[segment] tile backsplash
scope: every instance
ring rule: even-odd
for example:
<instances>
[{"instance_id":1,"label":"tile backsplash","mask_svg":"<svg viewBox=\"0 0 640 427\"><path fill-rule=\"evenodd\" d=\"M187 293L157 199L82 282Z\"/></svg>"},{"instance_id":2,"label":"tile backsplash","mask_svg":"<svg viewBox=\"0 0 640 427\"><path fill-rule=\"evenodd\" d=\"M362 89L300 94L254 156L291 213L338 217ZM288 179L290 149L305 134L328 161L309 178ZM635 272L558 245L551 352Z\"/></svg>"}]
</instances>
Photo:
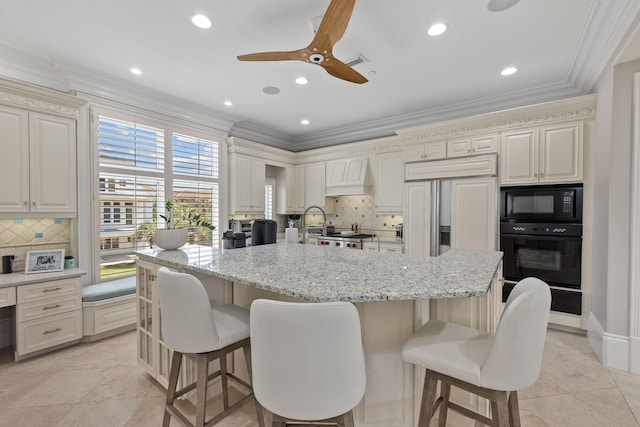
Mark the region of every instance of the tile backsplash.
<instances>
[{"instance_id":1,"label":"tile backsplash","mask_svg":"<svg viewBox=\"0 0 640 427\"><path fill-rule=\"evenodd\" d=\"M14 264L14 270L24 269L24 265L27 251L35 250L64 249L66 255L71 255L71 219L44 218L37 218L35 219L0 219L0 256L9 255L14 255L16 258Z\"/></svg>"},{"instance_id":2,"label":"tile backsplash","mask_svg":"<svg viewBox=\"0 0 640 427\"><path fill-rule=\"evenodd\" d=\"M358 224L359 231L377 234L381 239L390 240L395 239L395 230L394 226L403 223L403 215L379 214L375 212L375 196L371 195L358 195L356 196L340 196L335 199L333 213L327 215L327 219L328 225L334 225L337 230L347 230L351 229L351 224ZM320 212L316 211L314 213L309 212L306 219L309 224L320 223L322 219Z\"/></svg>"}]
</instances>

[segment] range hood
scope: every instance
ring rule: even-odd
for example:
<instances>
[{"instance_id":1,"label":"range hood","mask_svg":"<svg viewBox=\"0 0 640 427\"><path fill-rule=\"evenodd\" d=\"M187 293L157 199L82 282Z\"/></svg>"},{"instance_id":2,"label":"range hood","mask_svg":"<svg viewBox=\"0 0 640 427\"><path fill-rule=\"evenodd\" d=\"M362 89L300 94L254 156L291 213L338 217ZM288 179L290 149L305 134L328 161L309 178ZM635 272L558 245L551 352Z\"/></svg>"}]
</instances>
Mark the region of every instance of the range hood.
<instances>
[{"instance_id":1,"label":"range hood","mask_svg":"<svg viewBox=\"0 0 640 427\"><path fill-rule=\"evenodd\" d=\"M346 159L327 161L325 195L330 196L361 195L372 193L372 186L368 179L368 161L367 157L360 157Z\"/></svg>"}]
</instances>

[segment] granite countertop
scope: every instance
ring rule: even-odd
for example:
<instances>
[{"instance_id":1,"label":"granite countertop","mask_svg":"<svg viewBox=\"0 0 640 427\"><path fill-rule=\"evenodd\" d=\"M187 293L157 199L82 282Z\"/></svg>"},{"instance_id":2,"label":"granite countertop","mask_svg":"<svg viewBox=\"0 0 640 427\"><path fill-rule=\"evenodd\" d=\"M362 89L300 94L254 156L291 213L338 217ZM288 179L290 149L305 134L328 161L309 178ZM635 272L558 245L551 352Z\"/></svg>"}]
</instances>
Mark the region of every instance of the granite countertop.
<instances>
[{"instance_id":1,"label":"granite countertop","mask_svg":"<svg viewBox=\"0 0 640 427\"><path fill-rule=\"evenodd\" d=\"M363 251L290 243L278 243L238 249L227 250L195 245L186 245L181 249L170 251L152 249L136 252L139 259L171 267L183 268L187 271L210 275L281 294L295 297L312 302L339 301L357 302L448 298L486 295L502 257L502 252L454 249L436 258L386 253L382 254Z\"/></svg>"},{"instance_id":2,"label":"granite countertop","mask_svg":"<svg viewBox=\"0 0 640 427\"><path fill-rule=\"evenodd\" d=\"M86 274L86 272L77 268L67 269L56 272L45 272L41 273L25 274L24 271L20 272L16 272L9 274L0 274L0 288L13 286L17 286L54 280L57 280L82 276Z\"/></svg>"}]
</instances>

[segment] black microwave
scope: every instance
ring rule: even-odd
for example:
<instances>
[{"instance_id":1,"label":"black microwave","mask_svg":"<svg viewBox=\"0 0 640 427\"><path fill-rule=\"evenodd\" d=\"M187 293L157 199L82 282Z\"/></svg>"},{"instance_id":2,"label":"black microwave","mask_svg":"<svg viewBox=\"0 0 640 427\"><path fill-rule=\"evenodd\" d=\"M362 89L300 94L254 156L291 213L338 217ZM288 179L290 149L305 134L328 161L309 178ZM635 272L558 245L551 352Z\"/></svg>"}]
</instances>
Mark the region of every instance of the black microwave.
<instances>
[{"instance_id":1,"label":"black microwave","mask_svg":"<svg viewBox=\"0 0 640 427\"><path fill-rule=\"evenodd\" d=\"M500 204L500 218L502 222L552 222L582 223L583 190L582 185L553 185L518 187L501 187Z\"/></svg>"}]
</instances>

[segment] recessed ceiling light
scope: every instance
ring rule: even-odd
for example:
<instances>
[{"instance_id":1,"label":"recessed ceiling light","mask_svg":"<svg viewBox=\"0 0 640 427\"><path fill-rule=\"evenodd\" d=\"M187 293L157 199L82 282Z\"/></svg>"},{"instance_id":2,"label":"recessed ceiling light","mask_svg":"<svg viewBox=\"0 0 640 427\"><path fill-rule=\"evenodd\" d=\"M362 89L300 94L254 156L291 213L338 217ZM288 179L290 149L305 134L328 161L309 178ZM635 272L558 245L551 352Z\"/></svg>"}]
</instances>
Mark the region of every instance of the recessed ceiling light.
<instances>
[{"instance_id":1,"label":"recessed ceiling light","mask_svg":"<svg viewBox=\"0 0 640 427\"><path fill-rule=\"evenodd\" d=\"M207 29L211 27L212 25L212 21L207 16L200 14L196 14L191 17L191 19L192 23L196 26L203 29Z\"/></svg>"},{"instance_id":2,"label":"recessed ceiling light","mask_svg":"<svg viewBox=\"0 0 640 427\"><path fill-rule=\"evenodd\" d=\"M307 125L311 122L307 119L302 119L300 123L303 125Z\"/></svg>"},{"instance_id":3,"label":"recessed ceiling light","mask_svg":"<svg viewBox=\"0 0 640 427\"><path fill-rule=\"evenodd\" d=\"M428 29L427 33L431 36L437 36L443 34L447 29L447 25L444 23L439 22L434 24Z\"/></svg>"},{"instance_id":4,"label":"recessed ceiling light","mask_svg":"<svg viewBox=\"0 0 640 427\"><path fill-rule=\"evenodd\" d=\"M502 76L506 76L511 75L517 72L518 70L516 67L510 66L502 70L501 73Z\"/></svg>"},{"instance_id":5,"label":"recessed ceiling light","mask_svg":"<svg viewBox=\"0 0 640 427\"><path fill-rule=\"evenodd\" d=\"M227 100L225 102L224 100L224 105L228 107L233 105L231 101Z\"/></svg>"},{"instance_id":6,"label":"recessed ceiling light","mask_svg":"<svg viewBox=\"0 0 640 427\"><path fill-rule=\"evenodd\" d=\"M304 85L308 83L308 79L304 77L300 77L296 78L295 82L300 85Z\"/></svg>"},{"instance_id":7,"label":"recessed ceiling light","mask_svg":"<svg viewBox=\"0 0 640 427\"><path fill-rule=\"evenodd\" d=\"M142 72L139 68L135 67L134 67L130 69L130 72L135 75L141 75L142 73Z\"/></svg>"}]
</instances>

